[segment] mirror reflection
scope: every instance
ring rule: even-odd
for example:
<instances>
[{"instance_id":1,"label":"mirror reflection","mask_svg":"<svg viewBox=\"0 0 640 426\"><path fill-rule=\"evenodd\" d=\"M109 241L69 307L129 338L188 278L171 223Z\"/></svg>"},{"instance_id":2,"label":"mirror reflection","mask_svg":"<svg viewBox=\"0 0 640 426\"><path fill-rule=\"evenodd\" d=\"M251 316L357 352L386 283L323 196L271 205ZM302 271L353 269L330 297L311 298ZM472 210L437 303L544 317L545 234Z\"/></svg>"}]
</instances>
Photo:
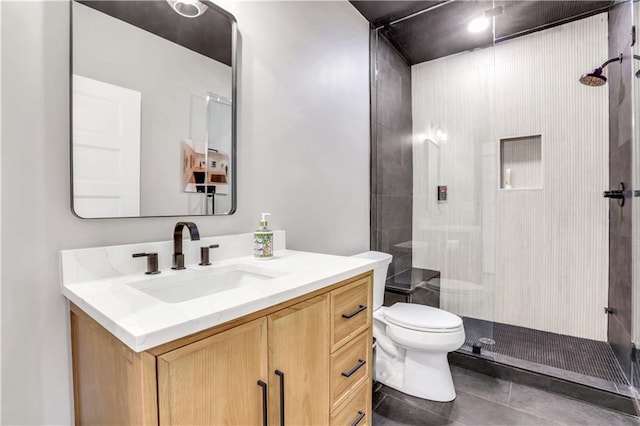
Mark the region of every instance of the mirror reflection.
<instances>
[{"instance_id":1,"label":"mirror reflection","mask_svg":"<svg viewBox=\"0 0 640 426\"><path fill-rule=\"evenodd\" d=\"M73 1L72 6L72 186L73 212L83 218L232 214L235 209L235 49L236 22L232 16L208 2L185 3L173 1Z\"/></svg>"}]
</instances>

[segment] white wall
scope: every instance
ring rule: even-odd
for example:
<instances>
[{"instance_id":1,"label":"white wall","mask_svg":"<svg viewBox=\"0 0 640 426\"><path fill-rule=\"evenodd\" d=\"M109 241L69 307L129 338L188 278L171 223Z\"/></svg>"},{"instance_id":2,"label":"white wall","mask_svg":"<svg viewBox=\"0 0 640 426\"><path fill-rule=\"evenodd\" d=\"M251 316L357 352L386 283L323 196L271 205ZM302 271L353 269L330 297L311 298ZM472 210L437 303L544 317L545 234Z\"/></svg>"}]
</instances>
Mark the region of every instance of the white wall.
<instances>
[{"instance_id":1,"label":"white wall","mask_svg":"<svg viewBox=\"0 0 640 426\"><path fill-rule=\"evenodd\" d=\"M339 254L352 254L369 248L369 131L368 24L348 2L284 2L262 3L238 2L233 10L240 25L242 52L239 79L238 212L230 217L193 217L204 236L251 231L257 224L260 211L272 211L272 227L286 230L289 248ZM67 304L59 292L58 251L62 249L170 239L176 218L79 220L70 213L68 101L69 97L69 11L67 2L3 2L1 26L2 78L2 234L2 424L70 424L72 416Z\"/></svg>"},{"instance_id":2,"label":"white wall","mask_svg":"<svg viewBox=\"0 0 640 426\"><path fill-rule=\"evenodd\" d=\"M442 277L482 285L482 292L468 296L441 291L441 306L459 314L548 331L606 341L606 318L601 309L607 305L608 261L608 203L602 201L601 191L608 186L608 101L606 88L591 88L578 84L578 77L603 62L607 55L607 14L596 16L512 40L493 47L416 65L412 69L414 134L428 134L431 127L437 124L449 134L449 141L437 147L416 140L414 150L414 240L427 243L413 253L414 265L442 271ZM499 190L500 139L542 134L542 189ZM435 203L436 185L449 185L449 201L439 204Z\"/></svg>"}]
</instances>

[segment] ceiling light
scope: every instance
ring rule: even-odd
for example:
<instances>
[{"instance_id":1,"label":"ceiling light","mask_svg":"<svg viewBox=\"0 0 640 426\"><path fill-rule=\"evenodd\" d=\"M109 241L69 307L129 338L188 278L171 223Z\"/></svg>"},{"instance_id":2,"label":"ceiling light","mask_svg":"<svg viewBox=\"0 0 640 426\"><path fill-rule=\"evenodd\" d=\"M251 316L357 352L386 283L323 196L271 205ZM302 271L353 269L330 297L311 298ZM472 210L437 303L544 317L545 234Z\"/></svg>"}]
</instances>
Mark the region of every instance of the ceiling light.
<instances>
[{"instance_id":1,"label":"ceiling light","mask_svg":"<svg viewBox=\"0 0 640 426\"><path fill-rule=\"evenodd\" d=\"M184 17L191 18L195 18L202 15L208 8L205 4L198 0L167 0L167 2L173 9L177 13Z\"/></svg>"},{"instance_id":2,"label":"ceiling light","mask_svg":"<svg viewBox=\"0 0 640 426\"><path fill-rule=\"evenodd\" d=\"M468 31L474 33L482 32L483 31L487 29L490 25L490 19L483 15L478 17L477 17L470 21L468 25Z\"/></svg>"}]
</instances>

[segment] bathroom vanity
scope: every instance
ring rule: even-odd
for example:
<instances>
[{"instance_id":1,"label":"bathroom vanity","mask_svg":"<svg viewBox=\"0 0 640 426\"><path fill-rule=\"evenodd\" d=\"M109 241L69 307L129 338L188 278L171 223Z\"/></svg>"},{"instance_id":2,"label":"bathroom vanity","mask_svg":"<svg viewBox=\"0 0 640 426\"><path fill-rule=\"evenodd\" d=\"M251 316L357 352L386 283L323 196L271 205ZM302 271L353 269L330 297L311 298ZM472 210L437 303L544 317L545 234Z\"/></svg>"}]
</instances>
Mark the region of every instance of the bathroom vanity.
<instances>
[{"instance_id":1,"label":"bathroom vanity","mask_svg":"<svg viewBox=\"0 0 640 426\"><path fill-rule=\"evenodd\" d=\"M276 257L268 262L254 260L249 256L236 256L244 245L237 240L249 239L251 234L204 239L198 243L217 242L223 250L210 269L187 263L187 271L166 271L166 242L62 252L63 293L70 301L76 424L259 424L316 425L371 424L372 320L372 275L370 263L363 259L282 250L284 234L275 233ZM217 282L217 271L238 270L240 264L254 275L275 275L258 282L240 283L237 287L178 301L156 292L157 287L183 285L187 296L195 282ZM151 244L160 254L161 274L150 278L144 274L144 262L129 261L124 252L149 251ZM189 260L197 247L186 240L185 254ZM139 269L133 275L124 270L132 265ZM109 266L101 265L100 259L111 262Z\"/></svg>"}]
</instances>

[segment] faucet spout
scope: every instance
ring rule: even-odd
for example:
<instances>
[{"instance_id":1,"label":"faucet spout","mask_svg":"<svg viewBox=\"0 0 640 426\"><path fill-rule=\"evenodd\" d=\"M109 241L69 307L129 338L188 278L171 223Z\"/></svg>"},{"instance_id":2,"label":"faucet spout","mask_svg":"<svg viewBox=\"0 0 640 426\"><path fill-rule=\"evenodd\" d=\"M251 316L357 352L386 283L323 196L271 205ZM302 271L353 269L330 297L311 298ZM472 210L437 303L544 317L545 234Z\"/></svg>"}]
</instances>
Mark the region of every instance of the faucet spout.
<instances>
[{"instance_id":1,"label":"faucet spout","mask_svg":"<svg viewBox=\"0 0 640 426\"><path fill-rule=\"evenodd\" d=\"M184 255L182 252L182 244L183 230L185 225L189 231L190 238L192 241L200 239L198 229L195 223L191 222L179 222L175 225L173 237L174 247L174 253L172 258L173 262L172 269L180 270L185 269L184 264Z\"/></svg>"}]
</instances>

